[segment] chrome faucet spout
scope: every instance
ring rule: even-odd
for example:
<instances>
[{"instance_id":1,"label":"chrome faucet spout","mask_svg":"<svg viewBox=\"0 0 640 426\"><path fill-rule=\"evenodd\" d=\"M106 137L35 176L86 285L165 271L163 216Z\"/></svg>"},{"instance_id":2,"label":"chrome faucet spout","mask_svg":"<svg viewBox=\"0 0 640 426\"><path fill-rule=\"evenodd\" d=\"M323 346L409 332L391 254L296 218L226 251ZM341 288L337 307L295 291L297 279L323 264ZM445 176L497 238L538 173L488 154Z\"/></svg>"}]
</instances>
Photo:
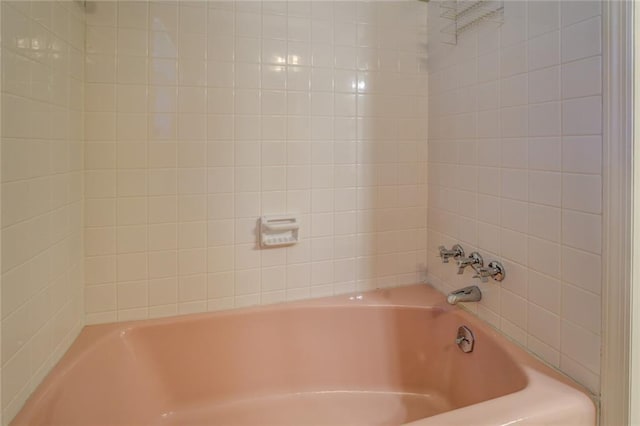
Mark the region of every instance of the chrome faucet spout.
<instances>
[{"instance_id":1,"label":"chrome faucet spout","mask_svg":"<svg viewBox=\"0 0 640 426\"><path fill-rule=\"evenodd\" d=\"M460 302L476 302L482 300L482 294L480 290L477 286L468 286L449 293L447 297L447 303L454 305Z\"/></svg>"}]
</instances>

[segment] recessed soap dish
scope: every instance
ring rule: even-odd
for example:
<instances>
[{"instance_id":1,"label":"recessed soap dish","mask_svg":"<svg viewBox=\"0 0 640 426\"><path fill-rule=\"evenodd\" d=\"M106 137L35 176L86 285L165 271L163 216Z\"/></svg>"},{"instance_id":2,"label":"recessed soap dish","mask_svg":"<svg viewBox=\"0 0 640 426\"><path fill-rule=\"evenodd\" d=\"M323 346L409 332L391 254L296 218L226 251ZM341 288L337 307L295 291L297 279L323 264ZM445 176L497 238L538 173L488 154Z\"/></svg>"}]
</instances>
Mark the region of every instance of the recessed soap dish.
<instances>
[{"instance_id":1,"label":"recessed soap dish","mask_svg":"<svg viewBox=\"0 0 640 426\"><path fill-rule=\"evenodd\" d=\"M260 219L260 243L262 247L273 247L289 245L297 243L299 240L299 223L297 217L293 216L262 216Z\"/></svg>"}]
</instances>

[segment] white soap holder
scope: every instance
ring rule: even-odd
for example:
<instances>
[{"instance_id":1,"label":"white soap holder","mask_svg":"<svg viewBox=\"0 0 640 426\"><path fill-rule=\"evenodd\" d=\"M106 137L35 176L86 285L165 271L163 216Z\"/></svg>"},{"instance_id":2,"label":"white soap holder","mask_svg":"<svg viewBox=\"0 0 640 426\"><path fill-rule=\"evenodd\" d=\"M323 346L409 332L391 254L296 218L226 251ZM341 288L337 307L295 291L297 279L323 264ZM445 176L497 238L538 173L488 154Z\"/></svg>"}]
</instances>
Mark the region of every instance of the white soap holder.
<instances>
[{"instance_id":1,"label":"white soap holder","mask_svg":"<svg viewBox=\"0 0 640 426\"><path fill-rule=\"evenodd\" d=\"M289 245L297 243L299 240L299 223L297 217L293 216L282 216L262 216L260 219L260 242L262 247L273 247Z\"/></svg>"}]
</instances>

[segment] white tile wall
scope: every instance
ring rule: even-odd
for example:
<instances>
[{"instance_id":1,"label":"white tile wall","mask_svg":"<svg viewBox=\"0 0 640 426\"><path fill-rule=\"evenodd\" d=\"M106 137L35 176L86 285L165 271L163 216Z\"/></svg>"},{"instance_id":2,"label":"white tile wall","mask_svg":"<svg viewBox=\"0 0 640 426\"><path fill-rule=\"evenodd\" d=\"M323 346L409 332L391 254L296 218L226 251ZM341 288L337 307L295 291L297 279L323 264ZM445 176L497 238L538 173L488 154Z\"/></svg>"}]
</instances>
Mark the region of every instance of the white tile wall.
<instances>
[{"instance_id":1,"label":"white tile wall","mask_svg":"<svg viewBox=\"0 0 640 426\"><path fill-rule=\"evenodd\" d=\"M268 303L416 282L426 260L426 5L419 2L135 2L93 2L87 17L85 197L86 310L88 323L152 317ZM289 248L261 250L256 247L256 221L261 214L298 213L302 223L302 242Z\"/></svg>"},{"instance_id":2,"label":"white tile wall","mask_svg":"<svg viewBox=\"0 0 640 426\"><path fill-rule=\"evenodd\" d=\"M445 24L434 1L429 5L429 257L429 279L436 287L445 292L472 283L470 271L458 277L453 266L440 264L436 256L438 245L460 243L470 252L478 249L486 260L499 259L506 266L507 278L501 283L481 284L484 300L469 308L543 359L566 372L594 392L599 393L600 333L602 176L601 171L602 133L601 8L598 1L505 1L504 24L499 28L489 24L463 34L456 46L442 44L440 30Z\"/></svg>"},{"instance_id":3,"label":"white tile wall","mask_svg":"<svg viewBox=\"0 0 640 426\"><path fill-rule=\"evenodd\" d=\"M441 43L438 5L432 1L429 26L429 83L426 72L426 4L418 2L92 2L85 21L77 2L2 2L2 310L2 411L7 422L70 343L83 323L83 308L89 323L153 317L276 302L416 282L428 258L429 280L444 292L470 282L470 276L459 277L434 257L437 245L458 243L504 262L509 277L501 284L482 284L484 300L472 310L554 366L559 367L597 393L599 377L601 238L601 104L600 6L599 2L506 2L505 23L500 29L485 26L464 34L455 48ZM261 214L296 213L302 218L302 243L291 248L263 250L256 248L256 220ZM430 123L427 224L427 115Z\"/></svg>"},{"instance_id":4,"label":"white tile wall","mask_svg":"<svg viewBox=\"0 0 640 426\"><path fill-rule=\"evenodd\" d=\"M4 62L3 58L4 56L4 47L0 41L0 71ZM0 319L2 316L2 274L0 274ZM0 360L0 402L3 395L2 390L2 363ZM0 184L0 223L1 225L2 211L2 187ZM2 244L0 244L0 271L2 268ZM0 328L0 355L2 352L2 336L1 325ZM4 417L1 408L0 411L0 424L4 424ZM1 95L4 84L1 77L0 80L0 97ZM0 117L2 116L2 111L3 111L1 99L0 100ZM2 150L0 145L0 166L2 163ZM2 21L2 7L0 7L0 26ZM0 135L2 134L2 121L0 118ZM0 359L1 361L1 354Z\"/></svg>"},{"instance_id":5,"label":"white tile wall","mask_svg":"<svg viewBox=\"0 0 640 426\"><path fill-rule=\"evenodd\" d=\"M2 105L1 182L2 205L1 211L2 251L1 300L2 416L5 424L11 420L29 395L71 344L84 322L83 295L82 201L83 197L83 143L84 18L82 8L75 2L52 1L48 2L5 1L1 3L2 25Z\"/></svg>"}]
</instances>

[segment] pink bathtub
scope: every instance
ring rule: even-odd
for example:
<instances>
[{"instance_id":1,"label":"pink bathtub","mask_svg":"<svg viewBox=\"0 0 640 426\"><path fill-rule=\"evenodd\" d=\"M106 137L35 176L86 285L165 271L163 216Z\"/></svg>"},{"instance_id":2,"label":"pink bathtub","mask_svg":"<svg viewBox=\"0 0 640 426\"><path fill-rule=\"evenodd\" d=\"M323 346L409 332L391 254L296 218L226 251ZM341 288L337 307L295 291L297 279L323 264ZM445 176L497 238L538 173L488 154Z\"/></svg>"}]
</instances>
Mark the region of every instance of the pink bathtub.
<instances>
[{"instance_id":1,"label":"pink bathtub","mask_svg":"<svg viewBox=\"0 0 640 426\"><path fill-rule=\"evenodd\" d=\"M422 284L408 287L273 306L173 318L86 327L66 355L34 393L12 424L19 425L365 425L504 425L508 424L595 425L595 409L590 397L564 377L539 362L464 311L446 304L442 295ZM474 351L465 354L455 343L457 328L465 324L475 335Z\"/></svg>"}]
</instances>

